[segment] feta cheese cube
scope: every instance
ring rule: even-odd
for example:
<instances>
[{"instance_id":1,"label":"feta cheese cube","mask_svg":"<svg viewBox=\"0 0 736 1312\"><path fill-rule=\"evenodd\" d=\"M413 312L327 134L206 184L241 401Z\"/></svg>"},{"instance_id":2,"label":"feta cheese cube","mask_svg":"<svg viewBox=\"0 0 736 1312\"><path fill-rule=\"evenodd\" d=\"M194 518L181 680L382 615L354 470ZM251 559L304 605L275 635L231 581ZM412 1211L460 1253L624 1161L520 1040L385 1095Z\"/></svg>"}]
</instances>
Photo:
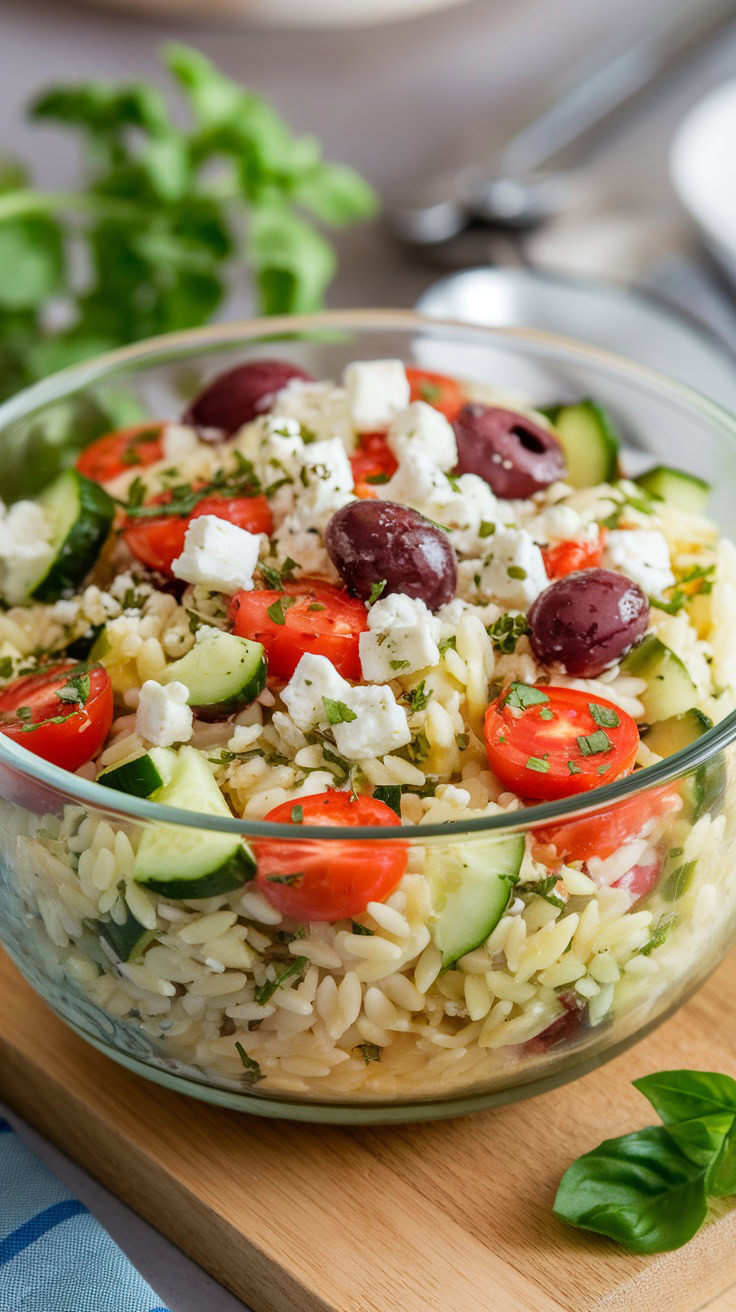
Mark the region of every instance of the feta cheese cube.
<instances>
[{"instance_id":1,"label":"feta cheese cube","mask_svg":"<svg viewBox=\"0 0 736 1312\"><path fill-rule=\"evenodd\" d=\"M332 563L324 546L319 529L313 525L305 525L298 512L286 516L272 539L272 555L280 566L290 559L296 563L301 573L308 575L316 575L336 582L339 576Z\"/></svg>"},{"instance_id":2,"label":"feta cheese cube","mask_svg":"<svg viewBox=\"0 0 736 1312\"><path fill-rule=\"evenodd\" d=\"M389 481L382 489L382 495L384 499L408 505L436 519L439 513L446 504L452 491L446 475L440 468L429 461L419 448L407 450L397 470Z\"/></svg>"},{"instance_id":3,"label":"feta cheese cube","mask_svg":"<svg viewBox=\"0 0 736 1312\"><path fill-rule=\"evenodd\" d=\"M368 432L386 429L397 414L410 403L410 387L403 363L395 358L352 363L344 369L343 380L353 423L358 432Z\"/></svg>"},{"instance_id":4,"label":"feta cheese cube","mask_svg":"<svg viewBox=\"0 0 736 1312\"><path fill-rule=\"evenodd\" d=\"M573 540L579 537L583 526L583 520L580 514L570 506L560 504L547 507L540 518L545 541L550 542L566 541Z\"/></svg>"},{"instance_id":5,"label":"feta cheese cube","mask_svg":"<svg viewBox=\"0 0 736 1312\"><path fill-rule=\"evenodd\" d=\"M611 530L607 536L602 563L604 567L624 573L641 587L645 594L658 597L675 582L671 568L669 551L666 539L660 531L647 529Z\"/></svg>"},{"instance_id":6,"label":"feta cheese cube","mask_svg":"<svg viewBox=\"0 0 736 1312\"><path fill-rule=\"evenodd\" d=\"M438 642L440 634L440 623L422 600L409 597L400 593L393 593L375 603L368 612L368 631L360 634L359 645L362 673L365 680L385 684L397 676L434 666L439 662Z\"/></svg>"},{"instance_id":7,"label":"feta cheese cube","mask_svg":"<svg viewBox=\"0 0 736 1312\"><path fill-rule=\"evenodd\" d=\"M10 605L22 603L26 599L28 591L44 574L53 557L53 551L50 545L51 527L47 516L40 505L30 500L17 501L6 511L1 502L0 527L0 596Z\"/></svg>"},{"instance_id":8,"label":"feta cheese cube","mask_svg":"<svg viewBox=\"0 0 736 1312\"><path fill-rule=\"evenodd\" d=\"M398 705L390 688L386 687L365 687L359 686L351 689L345 700L356 719L333 725L333 730L338 753L350 760L360 760L383 755L409 743L411 738L405 711Z\"/></svg>"},{"instance_id":9,"label":"feta cheese cube","mask_svg":"<svg viewBox=\"0 0 736 1312\"><path fill-rule=\"evenodd\" d=\"M353 691L350 684L342 678L329 660L323 656L305 653L301 658L290 680L281 693L281 697L293 722L304 732L327 720L323 697L348 704L348 699Z\"/></svg>"},{"instance_id":10,"label":"feta cheese cube","mask_svg":"<svg viewBox=\"0 0 736 1312\"><path fill-rule=\"evenodd\" d=\"M165 460L173 462L184 460L197 452L199 445L199 441L196 430L189 426L173 422L165 425L163 430L162 437L163 456Z\"/></svg>"},{"instance_id":11,"label":"feta cheese cube","mask_svg":"<svg viewBox=\"0 0 736 1312\"><path fill-rule=\"evenodd\" d=\"M254 570L258 561L262 535L252 533L214 515L202 515L192 520L186 532L183 553L172 562L172 570L176 577L190 583L204 585L214 590L232 594L242 589L251 590Z\"/></svg>"},{"instance_id":12,"label":"feta cheese cube","mask_svg":"<svg viewBox=\"0 0 736 1312\"><path fill-rule=\"evenodd\" d=\"M269 415L274 418L286 417L295 421L307 432L319 440L337 436L349 452L355 446L355 434L345 389L330 382L311 382L299 379L293 379L277 394Z\"/></svg>"},{"instance_id":13,"label":"feta cheese cube","mask_svg":"<svg viewBox=\"0 0 736 1312\"><path fill-rule=\"evenodd\" d=\"M304 446L299 473L299 482L304 491L297 490L297 498L305 513L311 516L326 514L328 518L345 503L346 495L352 491L354 483L351 465L343 444L337 437Z\"/></svg>"},{"instance_id":14,"label":"feta cheese cube","mask_svg":"<svg viewBox=\"0 0 736 1312\"><path fill-rule=\"evenodd\" d=\"M488 549L483 558L461 562L458 568L458 584L460 595L471 601L492 601L505 607L526 610L536 598L549 584L541 551L526 530L509 529L498 531L487 539Z\"/></svg>"},{"instance_id":15,"label":"feta cheese cube","mask_svg":"<svg viewBox=\"0 0 736 1312\"><path fill-rule=\"evenodd\" d=\"M418 448L426 459L442 470L452 469L457 464L457 445L454 430L445 416L427 403L420 400L412 403L391 421L386 442L400 463L409 449Z\"/></svg>"},{"instance_id":16,"label":"feta cheese cube","mask_svg":"<svg viewBox=\"0 0 736 1312\"><path fill-rule=\"evenodd\" d=\"M185 685L177 680L163 686L153 680L146 680L141 688L136 715L136 731L141 738L155 746L166 747L190 740L193 729L193 713L187 702L189 691Z\"/></svg>"}]
</instances>

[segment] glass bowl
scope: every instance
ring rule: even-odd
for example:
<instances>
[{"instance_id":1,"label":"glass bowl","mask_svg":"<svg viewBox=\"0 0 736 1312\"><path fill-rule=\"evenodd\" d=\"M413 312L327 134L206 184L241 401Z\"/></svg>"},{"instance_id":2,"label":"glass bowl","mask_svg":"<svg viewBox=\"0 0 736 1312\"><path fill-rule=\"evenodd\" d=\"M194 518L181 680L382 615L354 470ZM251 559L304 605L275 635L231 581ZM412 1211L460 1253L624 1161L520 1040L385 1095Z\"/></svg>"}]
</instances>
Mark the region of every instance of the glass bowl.
<instances>
[{"instance_id":1,"label":"glass bowl","mask_svg":"<svg viewBox=\"0 0 736 1312\"><path fill-rule=\"evenodd\" d=\"M408 874L388 905L367 920L372 932L355 933L349 922L299 928L277 919L251 887L183 908L190 942L178 949L176 906L125 896L133 851L145 828L165 825L257 839L267 834L303 852L346 855L345 830L289 826L196 815L123 795L50 765L0 735L0 939L27 980L78 1034L124 1065L155 1081L221 1106L283 1118L346 1123L409 1121L456 1115L532 1095L599 1065L645 1034L684 1000L718 964L732 942L736 903L733 757L736 713L732 713L690 746L659 763L579 798L468 821L437 821L412 827L351 830L350 843L369 844L376 858L397 840L408 846ZM592 394L610 410L624 435L628 472L659 462L694 471L714 484L713 517L727 526L736 488L736 422L697 393L626 360L544 333L443 323L406 312L358 311L216 326L142 343L56 375L0 407L0 494L8 500L38 490L86 441L137 415L174 419L205 378L245 359L278 353L322 378L338 378L349 360L391 357L519 394L539 405ZM487 869L500 843L515 833L546 844L580 817L590 833L611 832L625 843L643 829L665 865L661 879L644 898L572 873L564 910L538 897L522 916L512 903L485 945L443 973L432 939L426 870ZM302 983L255 1002L253 973L271 958L283 968L301 958ZM225 962L207 963L213 937L221 945L234 925ZM129 961L121 960L120 937L135 928L140 936ZM715 585L714 602L728 610L728 591ZM194 911L215 917L192 928Z\"/></svg>"}]
</instances>

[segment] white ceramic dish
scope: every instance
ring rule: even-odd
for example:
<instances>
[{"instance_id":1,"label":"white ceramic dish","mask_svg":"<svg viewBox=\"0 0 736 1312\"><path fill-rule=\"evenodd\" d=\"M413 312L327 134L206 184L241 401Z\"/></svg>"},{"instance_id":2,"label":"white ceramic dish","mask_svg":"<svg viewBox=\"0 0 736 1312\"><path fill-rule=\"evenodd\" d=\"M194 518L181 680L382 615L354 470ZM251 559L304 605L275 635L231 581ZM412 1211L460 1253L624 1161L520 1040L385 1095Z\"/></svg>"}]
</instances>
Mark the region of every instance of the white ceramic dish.
<instances>
[{"instance_id":1,"label":"white ceramic dish","mask_svg":"<svg viewBox=\"0 0 736 1312\"><path fill-rule=\"evenodd\" d=\"M736 284L736 153L733 148L736 137L736 80L732 80L711 92L687 116L675 135L670 152L670 168L673 184L683 206L695 221L707 245L732 280Z\"/></svg>"}]
</instances>

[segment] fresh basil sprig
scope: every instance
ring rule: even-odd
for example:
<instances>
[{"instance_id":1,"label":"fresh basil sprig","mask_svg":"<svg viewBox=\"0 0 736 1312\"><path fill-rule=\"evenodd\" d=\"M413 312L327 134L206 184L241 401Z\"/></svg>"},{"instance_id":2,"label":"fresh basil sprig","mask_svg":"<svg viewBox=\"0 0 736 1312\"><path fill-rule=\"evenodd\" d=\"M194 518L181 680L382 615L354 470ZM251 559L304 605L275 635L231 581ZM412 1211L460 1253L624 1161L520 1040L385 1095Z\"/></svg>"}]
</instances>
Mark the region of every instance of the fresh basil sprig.
<instances>
[{"instance_id":1,"label":"fresh basil sprig","mask_svg":"<svg viewBox=\"0 0 736 1312\"><path fill-rule=\"evenodd\" d=\"M664 1123L607 1141L575 1161L562 1178L553 1207L555 1215L572 1225L606 1235L635 1253L648 1254L679 1248L696 1234L706 1217L708 1198L736 1193L736 1079L717 1073L682 1070L657 1073L633 1082L635 1087L648 1099Z\"/></svg>"},{"instance_id":2,"label":"fresh basil sprig","mask_svg":"<svg viewBox=\"0 0 736 1312\"><path fill-rule=\"evenodd\" d=\"M164 50L164 62L182 94L189 123L184 129L158 89L140 82L121 86L101 81L50 87L30 105L31 118L70 129L82 135L86 169L81 188L47 193L34 188L21 165L0 162L0 399L50 372L111 347L167 331L199 325L212 317L245 264L264 313L301 312L318 309L337 264L333 248L313 223L339 227L373 214L377 202L371 187L350 168L325 161L314 137L295 137L266 101L227 78L196 50L173 44ZM62 329L48 330L48 304L64 309Z\"/></svg>"}]
</instances>

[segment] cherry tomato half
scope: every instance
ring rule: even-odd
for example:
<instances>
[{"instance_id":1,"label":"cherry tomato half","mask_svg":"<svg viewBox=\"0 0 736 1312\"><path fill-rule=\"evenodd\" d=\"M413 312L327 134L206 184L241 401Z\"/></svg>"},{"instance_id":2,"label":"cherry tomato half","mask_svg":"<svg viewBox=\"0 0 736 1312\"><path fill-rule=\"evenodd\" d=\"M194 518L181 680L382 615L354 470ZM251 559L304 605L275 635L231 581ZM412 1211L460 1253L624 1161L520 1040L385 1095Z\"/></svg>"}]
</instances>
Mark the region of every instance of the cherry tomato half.
<instances>
[{"instance_id":1,"label":"cherry tomato half","mask_svg":"<svg viewBox=\"0 0 736 1312\"><path fill-rule=\"evenodd\" d=\"M600 566L605 545L606 531L601 528L597 539L585 541L563 541L551 547L542 548L542 554L547 575L551 579L557 579L577 571Z\"/></svg>"},{"instance_id":2,"label":"cherry tomato half","mask_svg":"<svg viewBox=\"0 0 736 1312\"><path fill-rule=\"evenodd\" d=\"M668 784L621 801L617 805L598 810L583 817L535 831L535 857L554 869L563 861L585 860L594 855L604 860L639 835L647 823L680 809L681 803L678 784ZM643 873L636 883L641 889L637 896L645 896Z\"/></svg>"},{"instance_id":3,"label":"cherry tomato half","mask_svg":"<svg viewBox=\"0 0 736 1312\"><path fill-rule=\"evenodd\" d=\"M335 921L361 914L370 901L383 901L398 884L406 867L408 856L406 844L401 842L377 843L362 841L301 842L296 838L292 840L259 839L254 844L258 865L257 881L267 900L285 915L304 921ZM331 790L324 793L281 804L266 815L265 820L280 823L354 827L359 826L391 826L397 823L397 816L386 804L374 798Z\"/></svg>"},{"instance_id":4,"label":"cherry tomato half","mask_svg":"<svg viewBox=\"0 0 736 1312\"><path fill-rule=\"evenodd\" d=\"M359 435L359 447L349 456L356 487L368 486L371 491L362 495L375 495L373 488L385 483L396 471L398 463L387 443L385 432L376 432Z\"/></svg>"},{"instance_id":5,"label":"cherry tomato half","mask_svg":"<svg viewBox=\"0 0 736 1312\"><path fill-rule=\"evenodd\" d=\"M0 692L0 731L35 754L71 772L93 758L102 747L109 732L113 716L113 692L109 676L103 667L69 663L55 666L13 681Z\"/></svg>"},{"instance_id":6,"label":"cherry tomato half","mask_svg":"<svg viewBox=\"0 0 736 1312\"><path fill-rule=\"evenodd\" d=\"M489 764L501 783L522 797L540 800L552 800L584 792L631 772L639 743L639 733L635 722L626 712L609 702L578 690L551 686L541 688L515 683L505 690L488 708L485 719L485 739Z\"/></svg>"},{"instance_id":7,"label":"cherry tomato half","mask_svg":"<svg viewBox=\"0 0 736 1312\"><path fill-rule=\"evenodd\" d=\"M341 588L316 578L303 578L284 586L283 590L240 591L232 599L229 614L235 633L262 643L267 653L269 674L285 680L291 677L303 653L308 652L327 657L344 678L360 681L359 634L367 629L366 606L359 598L352 598Z\"/></svg>"},{"instance_id":8,"label":"cherry tomato half","mask_svg":"<svg viewBox=\"0 0 736 1312\"><path fill-rule=\"evenodd\" d=\"M161 422L136 425L104 435L84 449L77 458L76 467L83 475L96 482L104 483L136 468L149 465L163 458L162 436L164 426Z\"/></svg>"},{"instance_id":9,"label":"cherry tomato half","mask_svg":"<svg viewBox=\"0 0 736 1312\"><path fill-rule=\"evenodd\" d=\"M450 421L454 420L467 399L466 395L458 382L452 378L441 374L408 367L406 373L410 386L410 401L422 400L442 412Z\"/></svg>"},{"instance_id":10,"label":"cherry tomato half","mask_svg":"<svg viewBox=\"0 0 736 1312\"><path fill-rule=\"evenodd\" d=\"M172 562L182 553L187 528L193 520L204 515L212 515L226 520L252 533L271 533L273 529L272 513L264 496L231 497L214 495L203 497L189 516L162 515L149 518L129 518L123 531L123 537L131 552L145 565L164 574L172 574ZM170 494L166 493L156 499L164 505Z\"/></svg>"}]
</instances>

